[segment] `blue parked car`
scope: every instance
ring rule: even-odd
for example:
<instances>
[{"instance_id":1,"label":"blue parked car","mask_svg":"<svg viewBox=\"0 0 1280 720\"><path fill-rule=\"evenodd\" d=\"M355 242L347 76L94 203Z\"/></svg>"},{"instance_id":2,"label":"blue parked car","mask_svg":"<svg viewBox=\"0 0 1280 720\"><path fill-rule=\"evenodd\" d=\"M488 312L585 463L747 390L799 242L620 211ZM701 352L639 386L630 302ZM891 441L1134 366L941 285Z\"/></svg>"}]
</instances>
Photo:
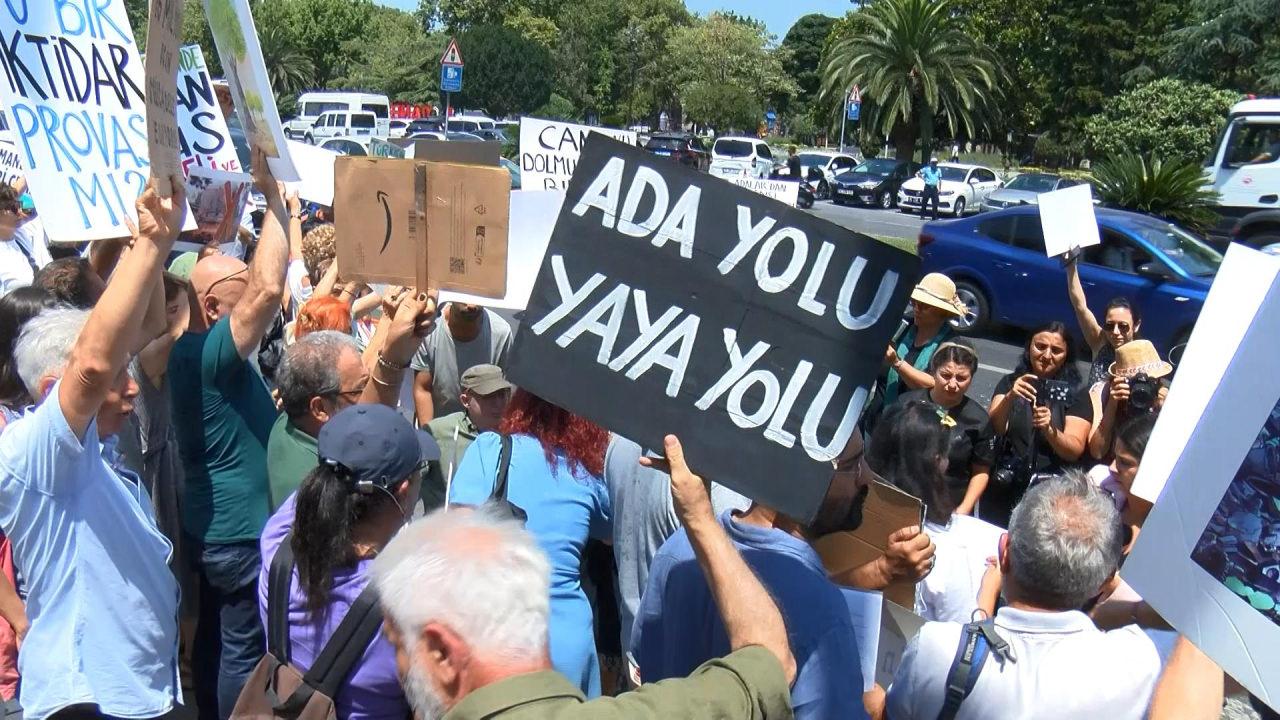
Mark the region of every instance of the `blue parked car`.
<instances>
[{"instance_id":1,"label":"blue parked car","mask_svg":"<svg viewBox=\"0 0 1280 720\"><path fill-rule=\"evenodd\" d=\"M1025 329L1056 319L1076 328L1066 289L1065 272L1061 259L1046 257L1038 207L1027 205L962 219L930 222L923 227L918 241L924 272L944 272L956 282L958 294L970 308L970 315L956 322L961 332L978 333L994 321ZM1084 249L1079 272L1091 308L1100 311L1113 296L1128 296L1142 315L1141 334L1165 353L1187 340L1223 256L1190 232L1172 223L1142 214L1101 208L1096 211L1102 244Z\"/></svg>"}]
</instances>

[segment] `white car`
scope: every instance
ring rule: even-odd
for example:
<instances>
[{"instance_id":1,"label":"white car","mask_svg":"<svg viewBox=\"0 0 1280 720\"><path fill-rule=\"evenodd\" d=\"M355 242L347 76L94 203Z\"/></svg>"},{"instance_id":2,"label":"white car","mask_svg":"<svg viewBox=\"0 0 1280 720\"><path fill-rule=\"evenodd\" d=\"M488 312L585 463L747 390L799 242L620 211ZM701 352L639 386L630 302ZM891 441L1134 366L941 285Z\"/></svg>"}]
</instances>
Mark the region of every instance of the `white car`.
<instances>
[{"instance_id":1,"label":"white car","mask_svg":"<svg viewBox=\"0 0 1280 720\"><path fill-rule=\"evenodd\" d=\"M388 138L404 138L407 133L407 129L410 121L402 119L393 119L389 121Z\"/></svg>"},{"instance_id":2,"label":"white car","mask_svg":"<svg viewBox=\"0 0 1280 720\"><path fill-rule=\"evenodd\" d=\"M721 177L744 177L767 178L774 167L773 155L767 143L756 138L746 137L721 137L713 144L709 171L711 175Z\"/></svg>"},{"instance_id":3,"label":"white car","mask_svg":"<svg viewBox=\"0 0 1280 720\"><path fill-rule=\"evenodd\" d=\"M853 156L839 152L814 150L810 151L798 152L797 157L800 162L804 180L809 180L813 169L818 170L823 176L819 179L815 178L815 199L820 200L830 199L830 189L834 184L835 176L853 168L858 164L858 160ZM785 158L779 172L779 176L788 176L788 171Z\"/></svg>"},{"instance_id":4,"label":"white car","mask_svg":"<svg viewBox=\"0 0 1280 720\"><path fill-rule=\"evenodd\" d=\"M322 113L305 137L306 141L313 144L318 144L330 138L349 137L365 138L377 136L377 119L373 112L354 112L343 110Z\"/></svg>"},{"instance_id":5,"label":"white car","mask_svg":"<svg viewBox=\"0 0 1280 720\"><path fill-rule=\"evenodd\" d=\"M939 212L961 217L968 211L978 211L983 201L1003 184L992 169L974 165L951 163L939 163L937 167L941 173L938 206ZM918 174L901 185L898 194L899 207L902 212L923 211L923 193L925 185L922 176Z\"/></svg>"}]
</instances>

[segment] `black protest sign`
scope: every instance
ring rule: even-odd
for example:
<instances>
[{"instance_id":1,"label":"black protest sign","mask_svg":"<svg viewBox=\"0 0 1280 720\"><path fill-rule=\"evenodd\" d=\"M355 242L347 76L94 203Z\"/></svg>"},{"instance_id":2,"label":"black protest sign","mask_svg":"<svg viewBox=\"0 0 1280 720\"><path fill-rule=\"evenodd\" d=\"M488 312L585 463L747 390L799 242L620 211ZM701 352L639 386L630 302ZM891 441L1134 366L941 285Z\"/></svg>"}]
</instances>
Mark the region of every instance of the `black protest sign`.
<instances>
[{"instance_id":1,"label":"black protest sign","mask_svg":"<svg viewBox=\"0 0 1280 720\"><path fill-rule=\"evenodd\" d=\"M651 448L661 448L664 434L678 434L694 470L798 519L810 520L817 511L832 476L832 462L847 446L919 270L915 256L741 188L604 137L592 136L583 148L518 334L508 373L517 385Z\"/></svg>"}]
</instances>

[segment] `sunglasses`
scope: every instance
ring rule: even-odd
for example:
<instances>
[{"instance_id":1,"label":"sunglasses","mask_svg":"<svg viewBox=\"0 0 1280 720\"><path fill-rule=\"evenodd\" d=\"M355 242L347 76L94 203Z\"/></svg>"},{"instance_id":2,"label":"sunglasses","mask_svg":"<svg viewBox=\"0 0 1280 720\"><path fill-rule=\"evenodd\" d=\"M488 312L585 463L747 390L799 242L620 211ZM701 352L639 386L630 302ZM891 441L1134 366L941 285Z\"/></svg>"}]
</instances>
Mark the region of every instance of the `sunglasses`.
<instances>
[{"instance_id":1,"label":"sunglasses","mask_svg":"<svg viewBox=\"0 0 1280 720\"><path fill-rule=\"evenodd\" d=\"M1117 328L1122 332L1126 333L1130 331L1131 327L1129 323L1125 322L1109 321L1104 324L1104 328L1108 331L1115 331Z\"/></svg>"}]
</instances>

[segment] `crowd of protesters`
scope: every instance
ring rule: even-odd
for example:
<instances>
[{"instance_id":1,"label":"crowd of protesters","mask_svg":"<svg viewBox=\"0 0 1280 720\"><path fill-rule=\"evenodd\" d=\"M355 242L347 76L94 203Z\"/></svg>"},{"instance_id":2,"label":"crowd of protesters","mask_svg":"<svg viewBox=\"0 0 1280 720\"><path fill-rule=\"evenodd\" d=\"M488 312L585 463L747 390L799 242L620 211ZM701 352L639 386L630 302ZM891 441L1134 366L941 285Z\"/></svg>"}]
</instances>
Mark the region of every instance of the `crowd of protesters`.
<instances>
[{"instance_id":1,"label":"crowd of protesters","mask_svg":"<svg viewBox=\"0 0 1280 720\"><path fill-rule=\"evenodd\" d=\"M1057 321L1030 332L1016 370L1001 379L987 408L969 393L981 359L950 323L967 311L946 275L924 276L911 295L910 318L894 338L861 428L834 462L827 496L813 520L798 519L738 494L687 466L678 437L646 448L508 382L513 328L490 308L438 300L428 289L371 286L342 277L331 208L307 207L273 178L262 154L254 153L253 178L267 212L240 252L175 253L185 208L180 178L170 199L147 187L133 235L83 248L52 246L22 185L0 188L0 653L0 686L8 717L145 719L192 711L202 720L298 713L271 703L279 669L350 665L322 688L342 719L463 718L1083 718L1191 717L1176 696L1197 681L1221 697L1222 677L1186 642L1164 659L1149 634L1169 628L1117 574L1151 506L1130 492L1174 369L1140 334L1140 311L1122 297L1109 302L1100 322L1088 306L1073 263L1066 273L1080 332ZM901 584L915 585L914 611L926 620L886 688L862 678L859 632L844 593ZM923 523L888 531L879 556L832 575L812 545L823 534L857 529L873 482L888 483L923 501ZM986 662L956 666L972 632L990 633ZM1074 339L1082 334L1093 355L1087 378L1078 371Z\"/></svg>"}]
</instances>

